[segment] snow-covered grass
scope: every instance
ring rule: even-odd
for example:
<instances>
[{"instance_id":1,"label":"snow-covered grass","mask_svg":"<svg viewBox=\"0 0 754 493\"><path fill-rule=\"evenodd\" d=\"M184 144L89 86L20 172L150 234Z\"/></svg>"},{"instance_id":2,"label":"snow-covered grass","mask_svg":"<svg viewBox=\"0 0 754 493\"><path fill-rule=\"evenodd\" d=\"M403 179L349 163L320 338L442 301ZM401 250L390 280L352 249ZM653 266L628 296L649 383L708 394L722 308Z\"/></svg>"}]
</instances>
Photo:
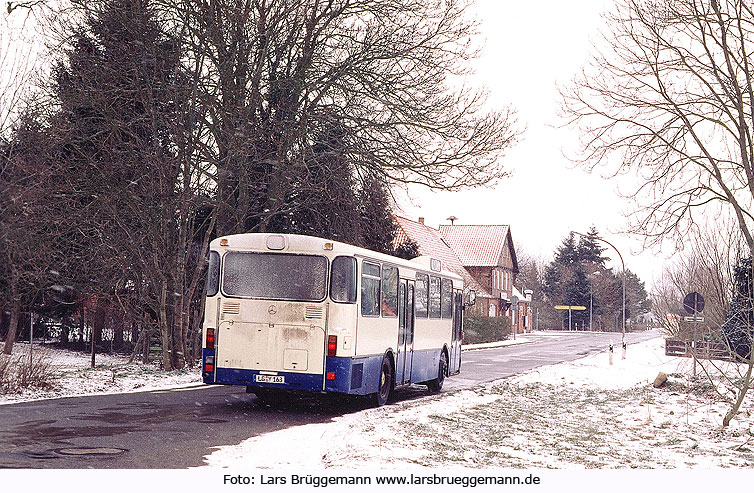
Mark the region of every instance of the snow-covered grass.
<instances>
[{"instance_id":1,"label":"snow-covered grass","mask_svg":"<svg viewBox=\"0 0 754 493\"><path fill-rule=\"evenodd\" d=\"M500 468L751 468L754 464L754 417L750 398L729 428L720 428L727 405L719 400L707 378L690 379L691 360L665 356L661 338L629 346L626 361L616 352L612 366L606 353L538 369L519 376L468 389L418 399L396 402L384 407L350 413L326 423L299 426L248 439L237 446L220 447L205 460L212 467L247 468L251 457L255 467L274 469L338 470L345 468L391 469ZM198 369L165 373L155 364L127 364L127 357L97 354L97 368L91 369L89 355L34 345L34 358L48 359L55 376L50 390L30 390L17 394L0 395L0 404L56 397L174 388L201 384ZM660 370L670 375L668 383L659 389L650 385ZM16 344L13 358L28 355L28 344Z\"/></svg>"},{"instance_id":2,"label":"snow-covered grass","mask_svg":"<svg viewBox=\"0 0 754 493\"><path fill-rule=\"evenodd\" d=\"M150 390L180 387L194 383L201 384L199 369L187 369L183 371L167 372L160 370L157 363L144 364L138 363L128 363L128 357L120 355L97 354L95 358L95 367L91 369L91 356L85 353L58 349L49 346L35 343L32 353L33 360L49 364L49 369L52 374L47 388L28 388L18 392L8 392L0 395L0 405L4 404L51 398L86 395ZM22 357L25 361L29 354L29 343L16 343L11 356L13 361Z\"/></svg>"},{"instance_id":3,"label":"snow-covered grass","mask_svg":"<svg viewBox=\"0 0 754 493\"><path fill-rule=\"evenodd\" d=\"M629 346L627 359L622 360L619 352L614 355L614 364L610 366L607 352L570 362L546 367L515 377L468 389L349 414L327 423L305 425L258 436L234 446L221 447L205 459L208 466L233 468L247 465L251 457L256 468L330 470L354 468L385 469L427 468L562 468L575 469L604 468L748 468L754 466L751 401L745 403L743 411L728 429L720 429L726 408L706 381L689 379L691 360L664 356L662 338ZM659 389L650 385L660 370L670 375L668 383Z\"/></svg>"}]
</instances>

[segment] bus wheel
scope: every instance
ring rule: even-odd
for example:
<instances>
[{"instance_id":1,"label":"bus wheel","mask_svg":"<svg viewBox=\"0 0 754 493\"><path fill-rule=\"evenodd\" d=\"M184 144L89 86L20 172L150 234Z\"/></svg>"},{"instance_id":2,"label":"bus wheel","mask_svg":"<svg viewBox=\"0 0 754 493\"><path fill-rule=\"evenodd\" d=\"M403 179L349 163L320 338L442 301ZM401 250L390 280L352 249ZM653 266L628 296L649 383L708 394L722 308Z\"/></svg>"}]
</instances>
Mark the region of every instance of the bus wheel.
<instances>
[{"instance_id":1,"label":"bus wheel","mask_svg":"<svg viewBox=\"0 0 754 493\"><path fill-rule=\"evenodd\" d=\"M375 402L377 406L381 406L387 403L390 396L392 385L393 368L389 358L384 355L381 367L378 390L375 396Z\"/></svg>"},{"instance_id":2,"label":"bus wheel","mask_svg":"<svg viewBox=\"0 0 754 493\"><path fill-rule=\"evenodd\" d=\"M446 353L443 351L441 354L438 370L438 374L437 378L429 381L427 383L428 390L433 393L439 392L443 385L447 368L448 361L447 360Z\"/></svg>"}]
</instances>

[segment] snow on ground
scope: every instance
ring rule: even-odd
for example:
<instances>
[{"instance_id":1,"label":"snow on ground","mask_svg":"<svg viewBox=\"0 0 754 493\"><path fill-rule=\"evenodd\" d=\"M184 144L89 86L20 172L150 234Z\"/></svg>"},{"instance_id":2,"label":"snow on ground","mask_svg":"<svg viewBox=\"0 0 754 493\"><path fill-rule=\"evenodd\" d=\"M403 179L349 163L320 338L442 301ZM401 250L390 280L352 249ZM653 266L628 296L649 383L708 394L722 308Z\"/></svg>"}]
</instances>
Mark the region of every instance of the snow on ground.
<instances>
[{"instance_id":1,"label":"snow on ground","mask_svg":"<svg viewBox=\"0 0 754 493\"><path fill-rule=\"evenodd\" d=\"M34 400L85 395L141 391L182 387L193 384L202 384L198 368L183 371L167 372L160 370L158 363L143 364L137 362L129 364L127 356L102 354L97 354L95 358L95 368L91 368L91 355L86 353L57 349L48 345L34 344L32 353L33 359L49 365L53 376L48 389L27 389L19 393L0 394L0 405ZM15 343L11 358L29 358L29 343Z\"/></svg>"},{"instance_id":2,"label":"snow on ground","mask_svg":"<svg viewBox=\"0 0 754 493\"><path fill-rule=\"evenodd\" d=\"M611 366L606 352L575 361L541 368L514 378L493 382L474 389L451 392L344 415L328 423L299 426L248 439L237 446L220 447L205 458L208 466L330 470L360 468L378 469L445 468L555 468L578 469L605 468L749 468L754 466L751 401L746 402L738 419L723 431L720 424L728 406L714 398L712 387L704 379L690 380L691 360L664 356L664 340L659 338L629 347L625 361L617 351ZM655 388L650 384L661 370L671 376L665 387Z\"/></svg>"}]
</instances>

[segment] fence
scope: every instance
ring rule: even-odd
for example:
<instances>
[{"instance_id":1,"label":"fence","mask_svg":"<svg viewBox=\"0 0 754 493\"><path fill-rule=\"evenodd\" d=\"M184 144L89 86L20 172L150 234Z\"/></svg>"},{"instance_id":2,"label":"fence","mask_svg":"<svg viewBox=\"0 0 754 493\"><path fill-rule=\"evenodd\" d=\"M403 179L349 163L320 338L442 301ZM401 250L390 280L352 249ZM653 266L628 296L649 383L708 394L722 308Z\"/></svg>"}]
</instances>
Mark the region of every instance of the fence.
<instances>
[{"instance_id":1,"label":"fence","mask_svg":"<svg viewBox=\"0 0 754 493\"><path fill-rule=\"evenodd\" d=\"M741 359L731 352L729 347L724 343L716 341L709 341L701 340L696 342L695 346L696 350L696 357L699 359L704 359L728 361L736 361ZM678 339L666 339L666 343L665 354L669 356L692 357L692 348L691 341L686 341Z\"/></svg>"}]
</instances>

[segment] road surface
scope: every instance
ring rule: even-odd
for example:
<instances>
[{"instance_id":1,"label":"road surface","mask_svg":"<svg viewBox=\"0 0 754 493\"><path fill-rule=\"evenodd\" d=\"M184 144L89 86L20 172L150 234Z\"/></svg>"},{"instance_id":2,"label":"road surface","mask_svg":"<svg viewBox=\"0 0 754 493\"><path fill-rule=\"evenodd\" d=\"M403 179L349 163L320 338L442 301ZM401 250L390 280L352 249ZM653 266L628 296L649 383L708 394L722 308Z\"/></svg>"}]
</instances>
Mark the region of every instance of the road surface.
<instances>
[{"instance_id":1,"label":"road surface","mask_svg":"<svg viewBox=\"0 0 754 493\"><path fill-rule=\"evenodd\" d=\"M13 468L183 468L203 465L203 457L212 451L213 446L237 444L251 436L303 424L328 421L336 416L365 409L364 401L315 398L302 398L288 405L271 407L263 404L240 387L200 386L186 389L56 399L0 406L0 467ZM620 333L576 333L550 332L525 336L529 343L492 349L467 351L463 353L462 373L446 380L443 392L465 388L519 373L539 366L572 360L607 349L610 343L615 344L616 357L620 357ZM396 399L415 399L426 394L422 386L396 392ZM658 332L627 333L628 344L659 336Z\"/></svg>"}]
</instances>

